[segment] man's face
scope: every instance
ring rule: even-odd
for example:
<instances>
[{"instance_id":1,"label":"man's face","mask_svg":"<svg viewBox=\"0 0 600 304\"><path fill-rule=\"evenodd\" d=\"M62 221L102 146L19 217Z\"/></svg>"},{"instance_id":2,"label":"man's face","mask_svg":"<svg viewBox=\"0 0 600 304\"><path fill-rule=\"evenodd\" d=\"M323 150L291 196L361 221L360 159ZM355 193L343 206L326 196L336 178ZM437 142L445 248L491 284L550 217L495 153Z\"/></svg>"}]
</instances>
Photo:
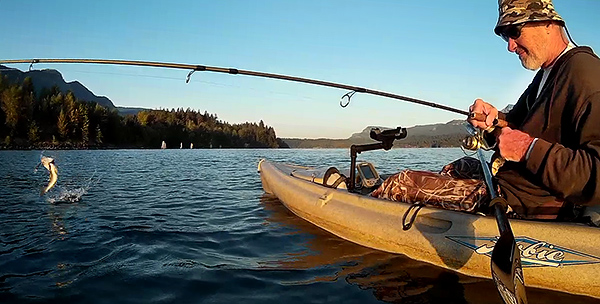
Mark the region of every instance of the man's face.
<instances>
[{"instance_id":1,"label":"man's face","mask_svg":"<svg viewBox=\"0 0 600 304\"><path fill-rule=\"evenodd\" d=\"M547 29L548 23L532 22L534 23L527 23L522 27L520 36L517 38L507 38L508 46L508 50L517 54L519 57L523 66L527 69L532 70L537 70L549 59L547 58L548 40Z\"/></svg>"}]
</instances>

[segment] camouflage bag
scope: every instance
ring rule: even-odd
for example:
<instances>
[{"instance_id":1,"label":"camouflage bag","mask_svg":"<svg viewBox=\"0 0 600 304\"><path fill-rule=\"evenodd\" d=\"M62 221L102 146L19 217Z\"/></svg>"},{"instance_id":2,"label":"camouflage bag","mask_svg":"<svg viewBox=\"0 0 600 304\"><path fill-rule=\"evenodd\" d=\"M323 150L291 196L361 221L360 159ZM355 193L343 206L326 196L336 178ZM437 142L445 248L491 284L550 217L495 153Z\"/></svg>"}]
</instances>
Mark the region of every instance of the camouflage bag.
<instances>
[{"instance_id":1,"label":"camouflage bag","mask_svg":"<svg viewBox=\"0 0 600 304\"><path fill-rule=\"evenodd\" d=\"M386 179L380 187L370 194L370 196L413 204L418 203L443 209L469 212L473 213L478 211L489 199L480 164L478 160L470 157L465 157L445 166L440 173L436 173L427 171L405 170Z\"/></svg>"}]
</instances>

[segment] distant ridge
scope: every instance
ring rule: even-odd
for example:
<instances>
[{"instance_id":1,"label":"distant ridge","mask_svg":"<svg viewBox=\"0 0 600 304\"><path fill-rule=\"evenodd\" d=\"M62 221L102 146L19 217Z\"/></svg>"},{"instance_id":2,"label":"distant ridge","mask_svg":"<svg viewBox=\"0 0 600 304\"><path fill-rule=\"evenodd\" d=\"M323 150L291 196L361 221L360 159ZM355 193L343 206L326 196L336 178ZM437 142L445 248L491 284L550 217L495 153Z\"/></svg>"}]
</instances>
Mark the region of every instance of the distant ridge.
<instances>
[{"instance_id":1,"label":"distant ridge","mask_svg":"<svg viewBox=\"0 0 600 304\"><path fill-rule=\"evenodd\" d=\"M39 94L43 88L50 88L54 86L57 86L61 92L71 91L78 99L90 102L95 102L110 109L116 109L116 108L112 101L106 97L96 95L78 81L66 82L61 73L53 69L33 70L25 72L12 68L0 65L0 73L7 76L9 81L13 83L22 83L26 77L30 77L36 90L36 94Z\"/></svg>"},{"instance_id":2,"label":"distant ridge","mask_svg":"<svg viewBox=\"0 0 600 304\"><path fill-rule=\"evenodd\" d=\"M468 134L465 127L466 121L462 120L453 120L446 123L442 123L425 125L419 125L407 128L407 138L395 142L394 147L459 147L463 138ZM368 126L360 132L355 133L346 139L329 139L325 138L313 139L283 138L282 140L292 148L348 148L353 144L361 144L375 142L370 137L370 130L375 127L385 130L393 128L388 127L374 126Z\"/></svg>"}]
</instances>

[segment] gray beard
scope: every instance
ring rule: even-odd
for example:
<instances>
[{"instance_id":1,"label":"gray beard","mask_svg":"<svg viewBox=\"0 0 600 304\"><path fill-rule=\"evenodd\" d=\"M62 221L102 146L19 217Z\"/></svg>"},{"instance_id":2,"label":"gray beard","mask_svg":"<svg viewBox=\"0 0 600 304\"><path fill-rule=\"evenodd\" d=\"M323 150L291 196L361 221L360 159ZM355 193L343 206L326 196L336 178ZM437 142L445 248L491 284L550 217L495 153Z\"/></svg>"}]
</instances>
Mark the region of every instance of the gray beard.
<instances>
[{"instance_id":1,"label":"gray beard","mask_svg":"<svg viewBox=\"0 0 600 304\"><path fill-rule=\"evenodd\" d=\"M520 58L523 67L529 70L535 71L541 68L543 62L540 58L530 53L524 58Z\"/></svg>"}]
</instances>

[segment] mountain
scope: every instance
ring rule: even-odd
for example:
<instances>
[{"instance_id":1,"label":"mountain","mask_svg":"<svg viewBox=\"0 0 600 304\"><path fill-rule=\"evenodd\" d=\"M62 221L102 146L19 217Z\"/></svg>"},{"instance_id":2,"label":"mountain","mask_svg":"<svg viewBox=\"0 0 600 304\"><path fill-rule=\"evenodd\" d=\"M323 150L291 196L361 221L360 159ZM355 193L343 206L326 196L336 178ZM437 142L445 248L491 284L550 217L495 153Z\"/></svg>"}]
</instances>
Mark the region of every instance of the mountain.
<instances>
[{"instance_id":1,"label":"mountain","mask_svg":"<svg viewBox=\"0 0 600 304\"><path fill-rule=\"evenodd\" d=\"M72 91L76 98L90 102L95 102L110 109L117 109L109 98L102 96L97 96L78 81L66 82L61 73L53 69L33 70L25 72L12 68L0 65L0 70L2 75L6 75L10 83L22 83L25 78L30 77L36 90L36 94L39 94L43 88L50 88L54 86L57 86L61 92Z\"/></svg>"},{"instance_id":2,"label":"mountain","mask_svg":"<svg viewBox=\"0 0 600 304\"><path fill-rule=\"evenodd\" d=\"M500 110L500 112L505 113L507 113L513 109L514 105L512 104L508 104L504 109Z\"/></svg>"},{"instance_id":3,"label":"mountain","mask_svg":"<svg viewBox=\"0 0 600 304\"><path fill-rule=\"evenodd\" d=\"M466 121L462 120L453 120L446 123L442 123L425 125L419 125L407 128L407 138L394 142L394 147L459 147L463 138L468 134L465 127ZM327 139L326 138L314 139L283 138L282 140L292 148L348 148L353 144L362 144L376 142L370 138L370 130L376 126L368 126L360 132L352 134L348 139ZM393 128L377 126L381 131Z\"/></svg>"}]
</instances>

